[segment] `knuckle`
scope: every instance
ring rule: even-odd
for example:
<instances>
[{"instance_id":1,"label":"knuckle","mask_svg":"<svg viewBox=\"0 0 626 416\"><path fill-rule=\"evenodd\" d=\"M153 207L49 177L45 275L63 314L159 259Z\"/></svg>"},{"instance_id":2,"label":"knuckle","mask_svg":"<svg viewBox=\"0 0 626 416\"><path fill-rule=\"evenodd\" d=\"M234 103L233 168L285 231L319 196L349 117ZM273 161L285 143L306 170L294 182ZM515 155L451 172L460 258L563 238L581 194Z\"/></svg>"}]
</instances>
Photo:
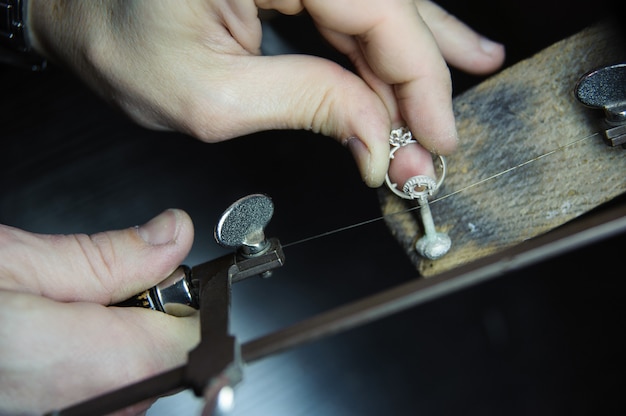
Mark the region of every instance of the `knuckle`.
<instances>
[{"instance_id":1,"label":"knuckle","mask_svg":"<svg viewBox=\"0 0 626 416\"><path fill-rule=\"evenodd\" d=\"M98 233L93 235L79 234L71 235L78 249L83 254L84 262L81 268L83 273L90 273L95 282L99 287L98 293L103 293L112 298L116 281L115 282L118 266L118 257L113 242L107 233Z\"/></svg>"},{"instance_id":2,"label":"knuckle","mask_svg":"<svg viewBox=\"0 0 626 416\"><path fill-rule=\"evenodd\" d=\"M315 86L315 90L310 93L314 98L304 108L309 108L308 115L303 118L310 121L310 126L305 126L317 133L321 133L328 136L339 137L340 133L339 123L341 116L337 116L343 113L342 109L347 105L354 90L354 81L353 76L350 72L339 66L336 66L328 72L326 81L321 88L319 84Z\"/></svg>"}]
</instances>

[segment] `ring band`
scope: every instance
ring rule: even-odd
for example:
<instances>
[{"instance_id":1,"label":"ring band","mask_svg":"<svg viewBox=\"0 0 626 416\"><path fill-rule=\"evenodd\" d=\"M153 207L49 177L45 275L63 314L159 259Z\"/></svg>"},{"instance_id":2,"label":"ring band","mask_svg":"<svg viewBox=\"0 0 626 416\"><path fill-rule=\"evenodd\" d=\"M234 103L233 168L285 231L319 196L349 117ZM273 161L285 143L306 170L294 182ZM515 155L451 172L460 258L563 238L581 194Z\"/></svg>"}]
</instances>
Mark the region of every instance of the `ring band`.
<instances>
[{"instance_id":1,"label":"ring band","mask_svg":"<svg viewBox=\"0 0 626 416\"><path fill-rule=\"evenodd\" d=\"M405 183L402 190L399 190L397 184L391 182L388 172L386 175L385 181L389 189L395 194L401 198L411 200L416 199L427 198L435 194L438 189L442 185L446 175L447 167L445 158L441 155L437 155L441 166L441 174L436 180L424 175L420 175L409 178ZM389 156L391 162L394 158L395 152L399 149L409 144L418 142L412 136L411 132L405 127L392 130L389 142L392 147ZM415 188L423 188L418 190Z\"/></svg>"}]
</instances>

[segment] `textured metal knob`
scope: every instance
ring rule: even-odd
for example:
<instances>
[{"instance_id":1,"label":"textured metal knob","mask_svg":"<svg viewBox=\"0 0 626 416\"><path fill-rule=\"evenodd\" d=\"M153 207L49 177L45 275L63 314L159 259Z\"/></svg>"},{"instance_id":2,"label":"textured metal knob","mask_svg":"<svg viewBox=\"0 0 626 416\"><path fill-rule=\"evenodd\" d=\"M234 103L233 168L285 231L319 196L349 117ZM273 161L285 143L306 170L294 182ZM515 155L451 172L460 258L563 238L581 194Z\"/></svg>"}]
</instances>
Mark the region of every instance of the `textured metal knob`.
<instances>
[{"instance_id":1,"label":"textured metal knob","mask_svg":"<svg viewBox=\"0 0 626 416\"><path fill-rule=\"evenodd\" d=\"M626 63L621 63L604 67L590 72L584 75L579 81L576 87L575 92L577 99L583 104L590 107L604 110L606 115L607 122L621 124L626 123Z\"/></svg>"},{"instance_id":2,"label":"textured metal knob","mask_svg":"<svg viewBox=\"0 0 626 416\"><path fill-rule=\"evenodd\" d=\"M575 94L577 98L582 104L592 108L600 109L604 110L605 116L605 122L604 139L607 144L614 147L621 145L626 148L626 64L621 63L608 66L589 72L582 77L577 84L575 90Z\"/></svg>"},{"instance_id":3,"label":"textured metal knob","mask_svg":"<svg viewBox=\"0 0 626 416\"><path fill-rule=\"evenodd\" d=\"M244 254L253 255L260 253L267 247L268 243L265 237L264 230L266 226L272 217L274 210L273 204L271 199L265 195L259 194L253 194L240 199L231 205L222 215L215 229L215 239L222 246L241 249Z\"/></svg>"}]
</instances>

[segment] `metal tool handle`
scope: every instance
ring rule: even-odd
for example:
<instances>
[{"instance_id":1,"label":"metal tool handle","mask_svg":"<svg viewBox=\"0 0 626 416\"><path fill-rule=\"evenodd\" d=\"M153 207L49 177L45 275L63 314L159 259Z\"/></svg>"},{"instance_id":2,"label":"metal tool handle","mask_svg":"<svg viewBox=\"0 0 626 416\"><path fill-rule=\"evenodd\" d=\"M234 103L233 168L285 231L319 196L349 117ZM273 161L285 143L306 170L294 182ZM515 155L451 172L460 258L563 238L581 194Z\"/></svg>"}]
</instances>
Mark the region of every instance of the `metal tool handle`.
<instances>
[{"instance_id":1,"label":"metal tool handle","mask_svg":"<svg viewBox=\"0 0 626 416\"><path fill-rule=\"evenodd\" d=\"M269 197L262 194L253 194L242 198L232 204L221 216L214 233L216 241L223 246L236 248L241 255L250 258L259 257L274 246L265 237L264 228L272 217L274 210L273 203ZM199 309L199 288L197 282L192 282L192 269L182 264L167 278L159 284L114 306L137 307L148 308L181 317L190 315ZM261 266L262 272L269 272Z\"/></svg>"},{"instance_id":2,"label":"metal tool handle","mask_svg":"<svg viewBox=\"0 0 626 416\"><path fill-rule=\"evenodd\" d=\"M199 308L201 342L188 354L188 364L106 394L48 414L55 416L61 415L106 414L144 400L182 388L192 388L197 395L209 399L209 409L222 390L227 391L241 380L243 364L239 342L229 331L231 290L232 283L257 275L265 276L273 270L283 265L285 259L280 242L274 238L266 240L263 229L273 214L273 206L270 199L263 195L251 195L236 202L223 214L216 230L216 238L220 244L238 248L237 253L232 253L192 267L180 266L166 279L156 286L117 305L149 308L184 317Z\"/></svg>"},{"instance_id":3,"label":"metal tool handle","mask_svg":"<svg viewBox=\"0 0 626 416\"><path fill-rule=\"evenodd\" d=\"M173 273L160 283L153 287L126 300L115 305L116 306L131 307L139 307L151 309L167 313L168 314L180 317L188 316L197 311L199 307L197 290L191 282L191 269L187 266L181 264Z\"/></svg>"}]
</instances>

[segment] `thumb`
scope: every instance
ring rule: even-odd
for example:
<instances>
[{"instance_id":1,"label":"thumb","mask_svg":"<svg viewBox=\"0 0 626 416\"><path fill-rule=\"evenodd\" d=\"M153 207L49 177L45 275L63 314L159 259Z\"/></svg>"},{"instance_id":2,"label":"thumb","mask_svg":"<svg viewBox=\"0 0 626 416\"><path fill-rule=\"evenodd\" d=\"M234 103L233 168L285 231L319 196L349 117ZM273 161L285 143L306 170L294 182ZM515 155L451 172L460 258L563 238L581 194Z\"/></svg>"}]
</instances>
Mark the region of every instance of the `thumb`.
<instances>
[{"instance_id":1,"label":"thumb","mask_svg":"<svg viewBox=\"0 0 626 416\"><path fill-rule=\"evenodd\" d=\"M388 167L390 116L380 97L359 77L337 64L322 58L300 55L282 55L239 58L249 60L246 64L237 66L227 89L232 97L245 97L245 100L230 100L230 106L222 106L224 119L236 117L230 125L239 129L235 134L247 133L265 129L304 129L336 138L339 142L348 147L353 154L364 181L370 186L379 186L383 181Z\"/></svg>"},{"instance_id":2,"label":"thumb","mask_svg":"<svg viewBox=\"0 0 626 416\"><path fill-rule=\"evenodd\" d=\"M169 275L184 259L190 250L193 240L193 225L188 215L181 210L167 210L144 225L123 230L103 232L91 235L78 234L68 235L39 235L0 225L0 289L41 295L62 302L82 301L99 303L105 305L118 302L157 284Z\"/></svg>"}]
</instances>

